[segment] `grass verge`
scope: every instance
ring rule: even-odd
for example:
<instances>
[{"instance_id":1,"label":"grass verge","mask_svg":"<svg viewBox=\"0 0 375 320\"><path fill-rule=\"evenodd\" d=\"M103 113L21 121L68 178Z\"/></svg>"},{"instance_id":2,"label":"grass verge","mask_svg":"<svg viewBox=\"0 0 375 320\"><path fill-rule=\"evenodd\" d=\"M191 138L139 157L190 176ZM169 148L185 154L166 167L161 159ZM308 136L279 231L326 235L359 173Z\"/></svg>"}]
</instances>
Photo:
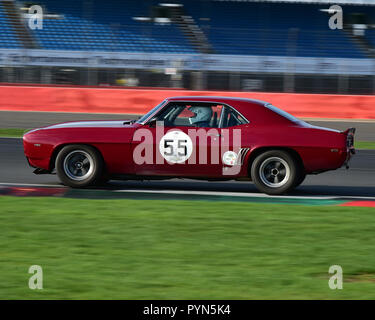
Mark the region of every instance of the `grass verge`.
<instances>
[{"instance_id":1,"label":"grass verge","mask_svg":"<svg viewBox=\"0 0 375 320\"><path fill-rule=\"evenodd\" d=\"M373 141L355 141L354 145L356 149L357 149L361 150L359 149L375 150L375 142Z\"/></svg>"},{"instance_id":2,"label":"grass verge","mask_svg":"<svg viewBox=\"0 0 375 320\"><path fill-rule=\"evenodd\" d=\"M0 237L1 251L0 278L0 299L348 299L375 299L375 257L373 253L375 217L373 208L285 205L219 202L109 200L87 200L52 198L28 198L0 197ZM329 266L342 265L344 276L344 290L332 290L328 288ZM28 270L31 265L40 265L43 269L43 290L29 290L28 285L29 277Z\"/></svg>"},{"instance_id":3,"label":"grass verge","mask_svg":"<svg viewBox=\"0 0 375 320\"><path fill-rule=\"evenodd\" d=\"M28 131L25 129L21 129L13 128L1 129L0 127L0 137L7 138L21 138L26 131Z\"/></svg>"}]
</instances>

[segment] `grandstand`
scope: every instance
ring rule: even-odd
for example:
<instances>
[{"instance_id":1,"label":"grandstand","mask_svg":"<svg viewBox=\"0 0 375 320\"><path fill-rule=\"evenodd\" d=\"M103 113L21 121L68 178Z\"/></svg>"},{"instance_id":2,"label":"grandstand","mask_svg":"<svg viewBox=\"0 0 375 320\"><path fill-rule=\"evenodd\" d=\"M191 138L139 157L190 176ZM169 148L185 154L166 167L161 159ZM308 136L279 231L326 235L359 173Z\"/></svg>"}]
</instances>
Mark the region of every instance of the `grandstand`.
<instances>
[{"instance_id":1,"label":"grandstand","mask_svg":"<svg viewBox=\"0 0 375 320\"><path fill-rule=\"evenodd\" d=\"M44 7L44 12L59 15L44 19L43 30L28 30L38 48L56 50L80 50L136 52L199 53L197 52L224 54L317 57L364 58L371 56L374 36L372 30L368 30L364 38L368 38L369 46L365 46L353 36L349 30L328 30L328 14L321 11L328 5L289 3L274 3L239 1L172 1L177 6L163 4L158 1L143 1L127 0L120 3L113 0L102 1L98 0L85 1L67 0L40 0L31 2L17 1L14 5L14 10L26 9L31 4L38 4ZM0 21L4 31L9 32L2 34L1 46L12 48L19 46L19 40L12 32L12 26L2 8L0 12ZM347 16L357 12L365 13L371 21L375 16L375 7L343 6ZM198 37L192 30L198 30L202 37ZM191 19L185 21L181 17Z\"/></svg>"},{"instance_id":2,"label":"grandstand","mask_svg":"<svg viewBox=\"0 0 375 320\"><path fill-rule=\"evenodd\" d=\"M0 3L0 27L2 32L0 34L0 47L3 48L21 48L22 46L20 42L17 38L12 28L3 6L3 3Z\"/></svg>"},{"instance_id":3,"label":"grandstand","mask_svg":"<svg viewBox=\"0 0 375 320\"><path fill-rule=\"evenodd\" d=\"M277 3L215 1L215 10L210 10L210 19L209 38L216 52L224 54L300 56L305 57L327 57L360 58L366 57L366 52L351 37L345 30L328 30L328 15L319 10L327 7L326 5ZM195 17L199 17L199 7L189 5L189 9L193 12ZM348 11L344 7L344 12Z\"/></svg>"},{"instance_id":4,"label":"grandstand","mask_svg":"<svg viewBox=\"0 0 375 320\"><path fill-rule=\"evenodd\" d=\"M59 14L61 18L45 19L43 30L34 30L33 34L42 49L78 50L117 51L138 52L164 52L193 53L194 51L177 26L171 23L167 24L153 24L151 29L146 28L148 23L132 19L143 15L147 8L142 8L142 1L125 1L120 7L112 1L91 1L86 8L81 1L69 0L63 1L40 1L47 12L53 12Z\"/></svg>"},{"instance_id":5,"label":"grandstand","mask_svg":"<svg viewBox=\"0 0 375 320\"><path fill-rule=\"evenodd\" d=\"M344 59L364 60L369 65L369 59L374 58L375 48L375 5L361 5L370 1L362 0L340 0L344 13L344 29L331 30L327 27L330 15L323 10L328 8L328 4L310 0L281 1L275 0L252 1L210 0L170 0L166 2L151 0L147 1L127 0L120 1L110 0L37 0L33 1L21 0L0 0L0 24L3 31L0 35L0 48L6 49L41 50L57 54L61 51L74 52L138 54L140 58L150 54L162 56L166 54L179 55L186 61L203 59L198 57L203 55L228 56L241 56L238 61L246 61L245 57L275 57L302 58L309 63L309 59L343 59L344 68L340 61L336 68L345 69L352 64ZM232 74L219 69L207 72L206 88L233 89L227 85L243 79L233 81L233 70ZM28 24L28 9L33 5L40 5L43 9L43 29L29 29ZM260 80L269 82L270 77L274 77L271 90L285 89L285 83L281 85L284 71L268 71L268 75ZM141 80L153 75L144 76L134 67L132 72L137 74L140 85L157 85ZM191 88L196 86L183 84L184 81L190 81L196 75L184 72L183 79L178 85ZM345 86L345 79L342 77L332 85L337 87L339 82ZM12 81L15 76L2 76L3 81ZM367 90L373 87L372 80L367 78ZM321 60L321 65L332 63L333 60ZM82 85L82 75L73 82ZM364 74L358 74L359 81L363 81ZM362 28L360 33L355 32L358 25ZM220 79L217 79L218 73L214 71L221 71ZM336 71L332 70L330 75L334 75ZM241 84L233 87L243 88ZM360 88L362 84L353 86ZM185 67L190 64L185 61ZM264 85L262 90L268 90ZM308 90L303 86L302 91ZM328 91L335 92L336 88Z\"/></svg>"}]
</instances>

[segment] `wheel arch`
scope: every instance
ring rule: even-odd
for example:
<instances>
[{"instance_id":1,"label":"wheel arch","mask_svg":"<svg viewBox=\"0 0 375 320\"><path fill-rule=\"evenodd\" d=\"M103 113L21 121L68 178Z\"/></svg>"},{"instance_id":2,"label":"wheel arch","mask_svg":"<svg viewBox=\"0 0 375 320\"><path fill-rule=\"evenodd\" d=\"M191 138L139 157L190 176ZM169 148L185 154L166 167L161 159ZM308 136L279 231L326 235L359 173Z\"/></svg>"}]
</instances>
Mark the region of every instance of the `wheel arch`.
<instances>
[{"instance_id":1,"label":"wheel arch","mask_svg":"<svg viewBox=\"0 0 375 320\"><path fill-rule=\"evenodd\" d=\"M302 170L305 171L305 169L304 164L302 158L298 152L294 149L290 147L270 146L266 146L268 147L259 147L252 150L250 154L247 162L248 166L248 175L251 179L251 167L255 159L261 154L268 151L277 150L285 151L289 153L297 162Z\"/></svg>"},{"instance_id":2,"label":"wheel arch","mask_svg":"<svg viewBox=\"0 0 375 320\"><path fill-rule=\"evenodd\" d=\"M56 159L60 151L65 147L71 145L76 145L87 146L92 148L96 150L102 159L104 168L105 170L105 165L104 158L100 150L95 146L89 143L81 143L73 142L71 143L63 143L59 145L55 146L55 148L54 148L50 158L49 169L52 172L55 168Z\"/></svg>"}]
</instances>

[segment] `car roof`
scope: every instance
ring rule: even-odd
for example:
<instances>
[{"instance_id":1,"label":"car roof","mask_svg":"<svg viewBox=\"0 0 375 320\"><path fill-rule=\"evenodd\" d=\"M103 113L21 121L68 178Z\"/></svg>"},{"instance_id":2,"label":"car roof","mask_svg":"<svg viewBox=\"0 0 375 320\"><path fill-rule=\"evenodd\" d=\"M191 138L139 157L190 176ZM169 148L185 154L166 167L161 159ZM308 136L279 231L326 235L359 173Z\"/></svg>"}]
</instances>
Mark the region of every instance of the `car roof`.
<instances>
[{"instance_id":1,"label":"car roof","mask_svg":"<svg viewBox=\"0 0 375 320\"><path fill-rule=\"evenodd\" d=\"M175 96L177 97L172 97L165 99L168 101L174 101L195 102L216 102L225 104L229 104L237 102L248 103L254 105L263 105L261 106L268 104L268 102L263 101L255 99L242 98L234 97L210 96Z\"/></svg>"}]
</instances>

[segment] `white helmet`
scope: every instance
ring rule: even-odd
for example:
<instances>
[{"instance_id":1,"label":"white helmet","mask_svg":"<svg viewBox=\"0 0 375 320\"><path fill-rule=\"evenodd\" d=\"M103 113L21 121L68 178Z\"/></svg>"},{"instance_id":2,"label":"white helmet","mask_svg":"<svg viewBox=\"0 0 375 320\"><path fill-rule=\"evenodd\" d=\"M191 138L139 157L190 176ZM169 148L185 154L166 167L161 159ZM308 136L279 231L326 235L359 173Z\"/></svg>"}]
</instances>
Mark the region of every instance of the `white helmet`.
<instances>
[{"instance_id":1,"label":"white helmet","mask_svg":"<svg viewBox=\"0 0 375 320\"><path fill-rule=\"evenodd\" d=\"M188 109L188 110L194 113L195 115L189 118L190 123L193 124L197 123L198 122L209 122L211 119L213 113L211 107L205 107L193 106Z\"/></svg>"}]
</instances>

